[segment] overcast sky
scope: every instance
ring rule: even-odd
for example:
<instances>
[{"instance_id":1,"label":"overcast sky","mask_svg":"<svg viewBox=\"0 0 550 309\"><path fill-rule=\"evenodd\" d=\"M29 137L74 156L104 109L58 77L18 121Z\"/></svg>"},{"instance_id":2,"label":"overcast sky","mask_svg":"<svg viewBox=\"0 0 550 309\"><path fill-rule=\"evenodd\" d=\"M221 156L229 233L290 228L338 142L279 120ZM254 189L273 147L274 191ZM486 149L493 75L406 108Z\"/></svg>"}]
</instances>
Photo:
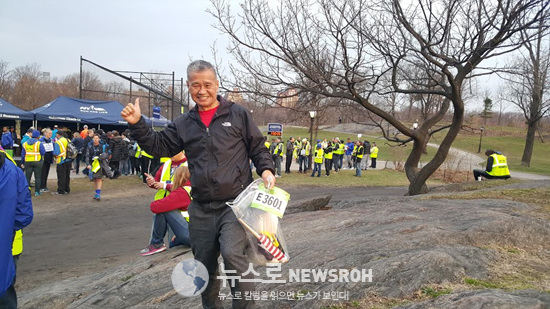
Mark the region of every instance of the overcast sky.
<instances>
[{"instance_id":1,"label":"overcast sky","mask_svg":"<svg viewBox=\"0 0 550 309\"><path fill-rule=\"evenodd\" d=\"M216 43L218 55L225 63L232 58L226 54L227 39L211 26L215 19L206 12L211 5L209 0L97 0L93 1L75 0L0 0L0 60L7 61L10 69L20 66L35 63L39 64L43 72L49 72L53 78L79 72L79 60L80 56L111 69L118 70L164 72L169 73L175 71L177 79L185 76L185 70L190 59L203 59L212 61L211 47ZM478 86L482 89L489 88L494 95L497 88L494 77L481 79ZM477 108L482 105L482 98L466 104L468 109ZM241 0L229 0L237 4Z\"/></svg>"},{"instance_id":2,"label":"overcast sky","mask_svg":"<svg viewBox=\"0 0 550 309\"><path fill-rule=\"evenodd\" d=\"M87 59L112 69L117 70L176 72L176 77L184 77L186 67L190 58L212 60L210 48L216 40L219 53L225 53L226 39L210 25L215 21L206 11L210 4L209 0L97 0L93 1L73 0L0 0L0 60L7 61L10 68L38 62L42 70L58 77L79 72L79 59L81 55Z\"/></svg>"}]
</instances>

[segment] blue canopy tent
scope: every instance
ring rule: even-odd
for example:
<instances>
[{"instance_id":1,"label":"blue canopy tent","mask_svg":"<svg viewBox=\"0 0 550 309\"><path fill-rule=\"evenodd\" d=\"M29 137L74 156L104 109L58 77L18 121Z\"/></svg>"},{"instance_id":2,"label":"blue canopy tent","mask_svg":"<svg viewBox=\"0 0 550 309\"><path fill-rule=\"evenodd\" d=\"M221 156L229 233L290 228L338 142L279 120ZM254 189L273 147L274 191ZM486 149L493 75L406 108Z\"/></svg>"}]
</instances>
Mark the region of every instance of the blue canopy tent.
<instances>
[{"instance_id":1,"label":"blue canopy tent","mask_svg":"<svg viewBox=\"0 0 550 309\"><path fill-rule=\"evenodd\" d=\"M0 119L23 120L33 120L35 115L31 112L20 109L16 107L2 98L0 98Z\"/></svg>"},{"instance_id":2,"label":"blue canopy tent","mask_svg":"<svg viewBox=\"0 0 550 309\"><path fill-rule=\"evenodd\" d=\"M48 104L31 111L35 116L35 120L40 121L71 122L86 123L102 125L113 125L126 126L127 122L120 116L123 106L119 101L96 101L72 98L60 96Z\"/></svg>"}]
</instances>

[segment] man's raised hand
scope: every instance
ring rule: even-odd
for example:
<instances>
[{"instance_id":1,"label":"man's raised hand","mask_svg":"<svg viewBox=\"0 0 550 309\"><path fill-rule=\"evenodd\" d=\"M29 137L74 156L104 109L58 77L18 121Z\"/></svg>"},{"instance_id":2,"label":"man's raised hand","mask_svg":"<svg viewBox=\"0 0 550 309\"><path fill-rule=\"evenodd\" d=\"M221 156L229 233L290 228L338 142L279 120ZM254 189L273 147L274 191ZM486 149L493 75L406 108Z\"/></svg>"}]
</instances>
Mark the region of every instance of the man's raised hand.
<instances>
[{"instance_id":1,"label":"man's raised hand","mask_svg":"<svg viewBox=\"0 0 550 309\"><path fill-rule=\"evenodd\" d=\"M130 124L134 124L136 123L140 120L141 116L141 112L139 102L139 98L136 98L136 99L134 104L130 103L122 110L121 115L124 120L125 120Z\"/></svg>"}]
</instances>

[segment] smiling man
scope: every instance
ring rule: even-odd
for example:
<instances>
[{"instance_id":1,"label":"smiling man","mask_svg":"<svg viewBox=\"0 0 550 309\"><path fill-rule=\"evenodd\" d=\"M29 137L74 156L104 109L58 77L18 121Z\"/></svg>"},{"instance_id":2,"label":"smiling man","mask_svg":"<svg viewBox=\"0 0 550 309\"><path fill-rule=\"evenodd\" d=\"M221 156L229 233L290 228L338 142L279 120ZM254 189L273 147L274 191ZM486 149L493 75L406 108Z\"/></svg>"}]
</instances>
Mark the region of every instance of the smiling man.
<instances>
[{"instance_id":1,"label":"smiling man","mask_svg":"<svg viewBox=\"0 0 550 309\"><path fill-rule=\"evenodd\" d=\"M183 150L187 156L191 177L193 201L189 207L189 225L192 249L195 259L203 263L208 270L210 276L207 288L202 294L203 308L223 308L219 294L220 280L216 279L218 271L218 256L222 255L226 270L232 271L243 279L253 279L253 272L248 272L249 262L246 252L248 241L245 231L226 202L233 199L253 181L249 158L253 162L257 172L263 179L266 187L273 187L275 182L273 161L264 143L263 136L246 109L217 95L219 84L215 69L209 62L199 60L191 63L187 70L187 84L191 96L196 105L192 110L174 120L164 131L156 132L149 128L142 117L138 98L134 104L129 103L120 114L130 125L130 129L138 144L147 152L158 157L170 157ZM254 291L254 283L237 280L231 290L245 295ZM242 298L233 300L233 308L252 308L253 302Z\"/></svg>"}]
</instances>

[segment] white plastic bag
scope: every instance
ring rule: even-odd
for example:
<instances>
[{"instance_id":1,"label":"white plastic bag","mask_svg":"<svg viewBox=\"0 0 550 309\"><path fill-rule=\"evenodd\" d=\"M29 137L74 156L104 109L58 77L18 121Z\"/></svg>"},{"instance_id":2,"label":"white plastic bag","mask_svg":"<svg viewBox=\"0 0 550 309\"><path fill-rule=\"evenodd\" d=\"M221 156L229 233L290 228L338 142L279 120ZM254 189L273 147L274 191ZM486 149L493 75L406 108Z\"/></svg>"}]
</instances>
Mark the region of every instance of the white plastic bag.
<instances>
[{"instance_id":1,"label":"white plastic bag","mask_svg":"<svg viewBox=\"0 0 550 309\"><path fill-rule=\"evenodd\" d=\"M250 260L256 265L264 265L267 263L286 263L289 259L287 248L279 222L283 215L290 197L288 193L278 187L268 191L264 186L262 179L258 179L253 182L242 192L237 197L234 201L226 203L232 208L236 216L247 232L251 245L251 249L248 253Z\"/></svg>"}]
</instances>

